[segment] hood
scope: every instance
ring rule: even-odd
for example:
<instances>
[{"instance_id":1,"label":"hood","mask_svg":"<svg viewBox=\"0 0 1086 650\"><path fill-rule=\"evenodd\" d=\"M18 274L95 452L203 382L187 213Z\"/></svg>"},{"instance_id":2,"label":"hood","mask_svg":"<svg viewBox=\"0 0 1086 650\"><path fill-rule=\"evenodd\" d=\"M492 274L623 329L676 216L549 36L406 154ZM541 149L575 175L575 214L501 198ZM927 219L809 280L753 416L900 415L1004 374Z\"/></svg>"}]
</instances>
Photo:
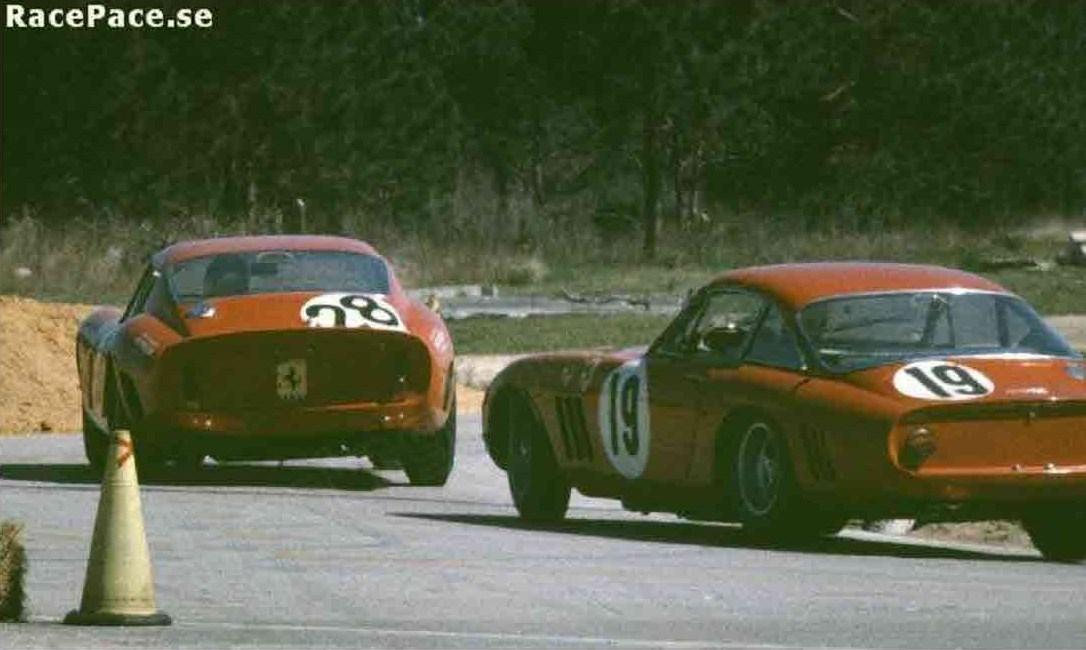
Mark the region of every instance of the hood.
<instances>
[{"instance_id":1,"label":"hood","mask_svg":"<svg viewBox=\"0 0 1086 650\"><path fill-rule=\"evenodd\" d=\"M840 380L870 392L894 399L910 407L930 406L942 403L976 402L980 403L1073 400L1086 400L1086 361L1021 354L963 356L915 360L857 371L841 376Z\"/></svg>"},{"instance_id":2,"label":"hood","mask_svg":"<svg viewBox=\"0 0 1086 650\"><path fill-rule=\"evenodd\" d=\"M178 307L178 315L184 323L191 337L207 337L242 332L301 330L317 327L331 328L368 329L406 332L410 330L411 304L401 297L378 294L353 294L333 292L293 292L245 295L208 299L199 303L187 303Z\"/></svg>"}]
</instances>

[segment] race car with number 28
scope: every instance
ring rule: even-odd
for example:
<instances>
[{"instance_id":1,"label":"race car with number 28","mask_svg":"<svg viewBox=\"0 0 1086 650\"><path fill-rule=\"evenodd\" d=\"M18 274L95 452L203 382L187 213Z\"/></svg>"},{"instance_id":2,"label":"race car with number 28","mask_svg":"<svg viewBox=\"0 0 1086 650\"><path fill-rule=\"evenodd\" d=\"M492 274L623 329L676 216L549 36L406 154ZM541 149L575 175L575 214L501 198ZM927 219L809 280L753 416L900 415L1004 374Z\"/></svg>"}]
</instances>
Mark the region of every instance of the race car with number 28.
<instances>
[{"instance_id":1,"label":"race car with number 28","mask_svg":"<svg viewBox=\"0 0 1086 650\"><path fill-rule=\"evenodd\" d=\"M1086 363L1020 298L980 276L938 267L872 263L821 263L748 268L726 273L694 294L674 320L647 349L546 354L524 358L504 369L489 386L484 405L484 441L493 460L506 471L513 501L525 520L555 520L565 516L571 487L589 496L617 498L630 510L672 512L688 518L741 522L746 531L767 539L794 540L838 532L850 518L922 517L926 520L1020 519L1042 554L1054 560L1086 559Z\"/></svg>"},{"instance_id":2,"label":"race car with number 28","mask_svg":"<svg viewBox=\"0 0 1086 650\"><path fill-rule=\"evenodd\" d=\"M94 467L101 467L109 428L131 428L141 467L198 466L208 454L219 460L270 459L364 455L388 464L399 461L413 484L443 485L453 465L456 431L452 341L440 316L404 292L387 262L369 244L346 238L318 236L261 236L211 239L174 244L153 255L126 309L99 308L83 321L77 333L77 358L83 406L85 452Z\"/></svg>"}]
</instances>

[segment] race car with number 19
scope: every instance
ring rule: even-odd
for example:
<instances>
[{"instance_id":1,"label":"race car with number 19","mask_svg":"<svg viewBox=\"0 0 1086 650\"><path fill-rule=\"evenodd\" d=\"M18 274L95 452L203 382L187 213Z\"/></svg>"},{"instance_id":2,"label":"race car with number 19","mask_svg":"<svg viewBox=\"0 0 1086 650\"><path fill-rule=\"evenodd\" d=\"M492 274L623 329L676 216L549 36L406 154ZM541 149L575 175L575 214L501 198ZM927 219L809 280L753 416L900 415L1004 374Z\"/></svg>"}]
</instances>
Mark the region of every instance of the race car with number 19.
<instances>
[{"instance_id":1,"label":"race car with number 19","mask_svg":"<svg viewBox=\"0 0 1086 650\"><path fill-rule=\"evenodd\" d=\"M964 272L931 266L872 263L824 263L745 268L726 273L699 290L649 348L545 354L524 358L504 369L488 388L484 405L484 439L491 457L506 472L514 504L523 518L547 521L564 517L572 487L589 496L616 498L630 510L672 512L688 518L739 522L754 535L780 541L836 533L851 518L922 517L926 520L1018 519L1046 558L1061 560L1086 559L1086 363L1021 299L989 280Z\"/></svg>"}]
</instances>

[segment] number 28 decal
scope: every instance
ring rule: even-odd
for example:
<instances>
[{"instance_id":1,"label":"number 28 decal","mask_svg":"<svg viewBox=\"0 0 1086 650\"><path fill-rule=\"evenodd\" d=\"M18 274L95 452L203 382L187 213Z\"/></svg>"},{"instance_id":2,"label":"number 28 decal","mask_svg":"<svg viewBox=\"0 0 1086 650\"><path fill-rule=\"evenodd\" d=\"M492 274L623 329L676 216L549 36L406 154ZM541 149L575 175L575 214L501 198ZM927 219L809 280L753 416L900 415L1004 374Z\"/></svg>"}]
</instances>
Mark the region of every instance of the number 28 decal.
<instances>
[{"instance_id":1,"label":"number 28 decal","mask_svg":"<svg viewBox=\"0 0 1086 650\"><path fill-rule=\"evenodd\" d=\"M309 327L320 328L342 327L351 328L367 328L402 331L406 330L401 318L394 307L385 300L383 295L371 294L328 293L310 299L301 308L300 316Z\"/></svg>"},{"instance_id":2,"label":"number 28 decal","mask_svg":"<svg viewBox=\"0 0 1086 650\"><path fill-rule=\"evenodd\" d=\"M636 478L644 472L649 457L650 435L648 397L648 384L644 364L640 359L626 363L612 371L604 380L601 388L598 411L598 421L605 453L612 465L619 473L628 478Z\"/></svg>"},{"instance_id":3,"label":"number 28 decal","mask_svg":"<svg viewBox=\"0 0 1086 650\"><path fill-rule=\"evenodd\" d=\"M900 393L915 398L933 400L966 400L979 398L994 392L994 383L980 371L964 365L942 360L936 361L923 361L911 363L899 369L893 377L893 384Z\"/></svg>"}]
</instances>

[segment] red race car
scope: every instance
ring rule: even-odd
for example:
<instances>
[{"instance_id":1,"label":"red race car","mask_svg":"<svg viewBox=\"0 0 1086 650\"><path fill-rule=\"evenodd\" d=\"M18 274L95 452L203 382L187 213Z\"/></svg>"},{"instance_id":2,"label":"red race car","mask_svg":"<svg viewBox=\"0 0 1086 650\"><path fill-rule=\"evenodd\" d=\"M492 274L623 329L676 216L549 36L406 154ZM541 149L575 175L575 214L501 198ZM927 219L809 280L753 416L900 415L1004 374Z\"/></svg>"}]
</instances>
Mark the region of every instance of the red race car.
<instances>
[{"instance_id":1,"label":"red race car","mask_svg":"<svg viewBox=\"0 0 1086 650\"><path fill-rule=\"evenodd\" d=\"M211 239L176 244L154 254L125 310L101 307L83 321L77 333L77 357L83 405L85 452L93 467L101 467L109 428L131 428L142 467L199 465L206 455L227 460L369 455L385 463L399 460L413 484L442 485L453 466L456 428L452 341L440 316L404 293L388 263L368 244L347 238L315 236L270 236Z\"/></svg>"},{"instance_id":2,"label":"red race car","mask_svg":"<svg viewBox=\"0 0 1086 650\"><path fill-rule=\"evenodd\" d=\"M988 280L963 272L929 266L857 263L825 263L748 268L726 273L698 291L648 349L547 354L522 359L503 370L488 389L484 406L484 438L491 457L506 473L515 506L525 520L554 520L564 516L572 486L587 495L620 499L627 510L672 512L693 519L738 521L753 534L778 540L835 533L851 518L921 517L927 520L1020 519L1045 557L1074 561L1086 557L1086 363L1021 299Z\"/></svg>"}]
</instances>

